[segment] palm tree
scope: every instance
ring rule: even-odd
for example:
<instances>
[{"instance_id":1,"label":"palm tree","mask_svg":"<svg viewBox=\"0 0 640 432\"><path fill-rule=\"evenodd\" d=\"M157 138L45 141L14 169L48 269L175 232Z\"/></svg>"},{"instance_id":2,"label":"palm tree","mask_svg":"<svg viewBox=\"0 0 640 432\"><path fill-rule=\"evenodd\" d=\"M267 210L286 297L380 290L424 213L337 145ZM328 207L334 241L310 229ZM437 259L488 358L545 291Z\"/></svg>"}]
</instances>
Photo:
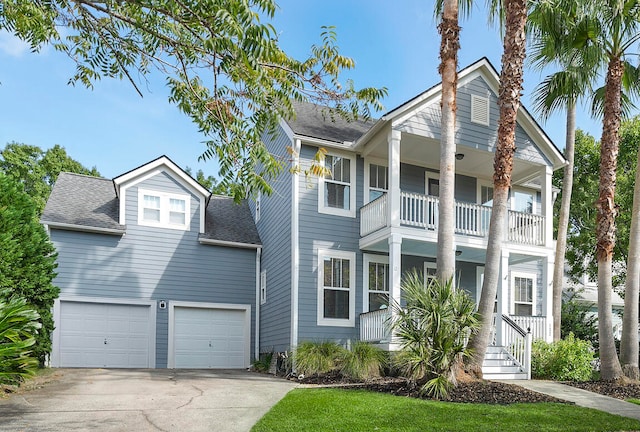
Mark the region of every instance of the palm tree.
<instances>
[{"instance_id":1,"label":"palm tree","mask_svg":"<svg viewBox=\"0 0 640 432\"><path fill-rule=\"evenodd\" d=\"M575 22L576 5L563 4L561 8L556 0L548 0L535 3L528 16L528 31L532 41L531 58L535 68L541 69L550 64L557 64L561 70L549 76L539 84L534 93L536 110L546 119L556 110L566 109L566 129L565 156L567 163L564 168L562 188L562 198L558 220L558 229L553 277L552 309L553 315L553 337L557 342L561 337L561 313L565 254L573 180L576 119L576 104L578 99L588 93L595 78L592 68L579 66L574 55L561 55L563 51L558 49L562 44L570 26Z\"/></svg>"},{"instance_id":2,"label":"palm tree","mask_svg":"<svg viewBox=\"0 0 640 432\"><path fill-rule=\"evenodd\" d=\"M497 142L494 160L494 172L493 179L494 193L487 248L484 279L478 309L482 325L478 333L472 336L469 343L473 353L467 366L469 371L477 376L482 376L481 368L489 341L493 310L500 270L502 247L505 231L505 224L515 149L516 118L520 103L520 95L522 88L524 61L526 54L525 26L527 18L527 0L503 0L502 5L502 15L505 23L504 44L498 101L500 113Z\"/></svg>"},{"instance_id":3,"label":"palm tree","mask_svg":"<svg viewBox=\"0 0 640 432\"><path fill-rule=\"evenodd\" d=\"M459 37L460 28L458 22L458 0L444 0L438 3L436 8L438 15L440 6L442 6L442 19L438 27L441 36L439 72L442 78L440 163L439 184L439 209L437 255L436 259L437 267L436 271L439 279L443 283L453 278L455 270L455 254L454 247L455 213L454 188L455 184L455 154L456 150L455 137L457 80L457 59L460 46Z\"/></svg>"},{"instance_id":4,"label":"palm tree","mask_svg":"<svg viewBox=\"0 0 640 432\"><path fill-rule=\"evenodd\" d=\"M638 77L638 70L627 59L640 39L640 0L603 0L596 2L580 0L584 13L578 15L576 23L572 28L566 41L566 52L574 52L582 59L581 63L596 66L598 70L606 70L605 80L599 178L599 193L596 205L596 253L598 268L598 304L599 340L601 367L601 380L612 380L621 377L623 372L617 356L612 330L612 311L611 306L613 250L615 246L615 219L617 208L614 201L615 195L617 160L619 145L619 131L622 115L622 97L623 75ZM637 311L637 302L634 307ZM635 85L637 90L637 79Z\"/></svg>"}]
</instances>

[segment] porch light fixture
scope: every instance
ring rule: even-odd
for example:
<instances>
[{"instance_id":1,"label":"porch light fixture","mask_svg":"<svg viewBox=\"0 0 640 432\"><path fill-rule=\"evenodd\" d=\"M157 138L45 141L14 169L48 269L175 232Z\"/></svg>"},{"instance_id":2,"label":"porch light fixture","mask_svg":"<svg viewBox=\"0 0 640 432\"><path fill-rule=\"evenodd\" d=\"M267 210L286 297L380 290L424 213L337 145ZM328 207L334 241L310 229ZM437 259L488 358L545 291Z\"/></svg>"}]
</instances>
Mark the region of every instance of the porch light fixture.
<instances>
[{"instance_id":1,"label":"porch light fixture","mask_svg":"<svg viewBox=\"0 0 640 432\"><path fill-rule=\"evenodd\" d=\"M465 155L462 153L456 153L455 156L456 160L460 160L464 159Z\"/></svg>"},{"instance_id":2,"label":"porch light fixture","mask_svg":"<svg viewBox=\"0 0 640 432\"><path fill-rule=\"evenodd\" d=\"M455 252L455 256L460 256L462 253L462 251L460 250L456 250Z\"/></svg>"}]
</instances>

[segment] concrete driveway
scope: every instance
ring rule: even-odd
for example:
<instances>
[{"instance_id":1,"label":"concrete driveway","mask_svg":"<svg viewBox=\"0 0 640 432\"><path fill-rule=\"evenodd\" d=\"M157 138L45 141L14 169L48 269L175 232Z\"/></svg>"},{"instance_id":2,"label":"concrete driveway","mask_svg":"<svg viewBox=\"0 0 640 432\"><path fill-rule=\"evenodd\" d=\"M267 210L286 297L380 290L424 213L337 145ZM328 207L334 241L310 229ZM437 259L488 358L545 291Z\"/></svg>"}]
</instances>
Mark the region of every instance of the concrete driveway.
<instances>
[{"instance_id":1,"label":"concrete driveway","mask_svg":"<svg viewBox=\"0 0 640 432\"><path fill-rule=\"evenodd\" d=\"M0 431L178 431L182 432L203 431L247 431L277 402L296 385L292 382L246 371L194 370L170 370L62 369L58 372L62 377L40 388L12 395L7 399L0 399Z\"/></svg>"}]
</instances>

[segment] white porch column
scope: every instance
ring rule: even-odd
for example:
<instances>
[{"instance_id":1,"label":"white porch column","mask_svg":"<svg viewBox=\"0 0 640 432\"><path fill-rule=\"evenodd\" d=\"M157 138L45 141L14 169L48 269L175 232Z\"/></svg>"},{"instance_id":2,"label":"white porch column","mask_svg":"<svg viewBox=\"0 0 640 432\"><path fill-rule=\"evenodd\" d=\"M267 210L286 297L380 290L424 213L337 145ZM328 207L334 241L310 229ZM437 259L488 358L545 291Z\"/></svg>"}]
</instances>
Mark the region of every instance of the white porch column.
<instances>
[{"instance_id":1,"label":"white porch column","mask_svg":"<svg viewBox=\"0 0 640 432\"><path fill-rule=\"evenodd\" d=\"M542 315L546 316L545 325L545 332L544 337L546 342L553 342L553 304L552 300L553 296L552 294L553 288L553 274L555 261L553 255L549 255L543 259L542 288L543 292L542 309Z\"/></svg>"},{"instance_id":2,"label":"white porch column","mask_svg":"<svg viewBox=\"0 0 640 432\"><path fill-rule=\"evenodd\" d=\"M389 289L390 305L400 305L401 297L401 292L400 288L401 280L401 255L402 237L398 234L393 234L388 238L389 246ZM395 308L391 307L392 320L395 320L397 313ZM393 335L391 335L391 343L393 340Z\"/></svg>"},{"instance_id":3,"label":"white porch column","mask_svg":"<svg viewBox=\"0 0 640 432\"><path fill-rule=\"evenodd\" d=\"M500 277L497 289L496 328L496 342L499 347L504 345L502 326L502 315L509 315L510 311L509 302L509 288L510 284L509 277L509 251L503 248L502 251L500 271Z\"/></svg>"},{"instance_id":4,"label":"white porch column","mask_svg":"<svg viewBox=\"0 0 640 432\"><path fill-rule=\"evenodd\" d=\"M400 191L400 151L401 131L391 129L388 135L388 173L389 177L388 182L388 200L387 211L388 211L387 220L390 227L400 227L401 198Z\"/></svg>"},{"instance_id":5,"label":"white porch column","mask_svg":"<svg viewBox=\"0 0 640 432\"><path fill-rule=\"evenodd\" d=\"M541 185L542 189L541 196L542 205L541 210L544 217L544 245L549 248L553 248L553 203L552 180L552 168L546 165L541 171Z\"/></svg>"}]
</instances>

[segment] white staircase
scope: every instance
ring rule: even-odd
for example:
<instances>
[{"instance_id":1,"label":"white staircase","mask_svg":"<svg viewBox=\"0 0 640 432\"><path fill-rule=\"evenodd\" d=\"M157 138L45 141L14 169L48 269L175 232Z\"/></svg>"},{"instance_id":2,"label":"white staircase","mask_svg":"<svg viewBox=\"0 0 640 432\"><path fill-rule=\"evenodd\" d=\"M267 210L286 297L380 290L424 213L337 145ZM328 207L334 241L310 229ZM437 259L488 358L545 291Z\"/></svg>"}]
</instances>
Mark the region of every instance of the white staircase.
<instances>
[{"instance_id":1,"label":"white staircase","mask_svg":"<svg viewBox=\"0 0 640 432\"><path fill-rule=\"evenodd\" d=\"M490 345L487 349L483 363L482 371L484 379L494 380L503 380L528 379L528 375L524 367L522 367L516 359L503 347Z\"/></svg>"}]
</instances>

